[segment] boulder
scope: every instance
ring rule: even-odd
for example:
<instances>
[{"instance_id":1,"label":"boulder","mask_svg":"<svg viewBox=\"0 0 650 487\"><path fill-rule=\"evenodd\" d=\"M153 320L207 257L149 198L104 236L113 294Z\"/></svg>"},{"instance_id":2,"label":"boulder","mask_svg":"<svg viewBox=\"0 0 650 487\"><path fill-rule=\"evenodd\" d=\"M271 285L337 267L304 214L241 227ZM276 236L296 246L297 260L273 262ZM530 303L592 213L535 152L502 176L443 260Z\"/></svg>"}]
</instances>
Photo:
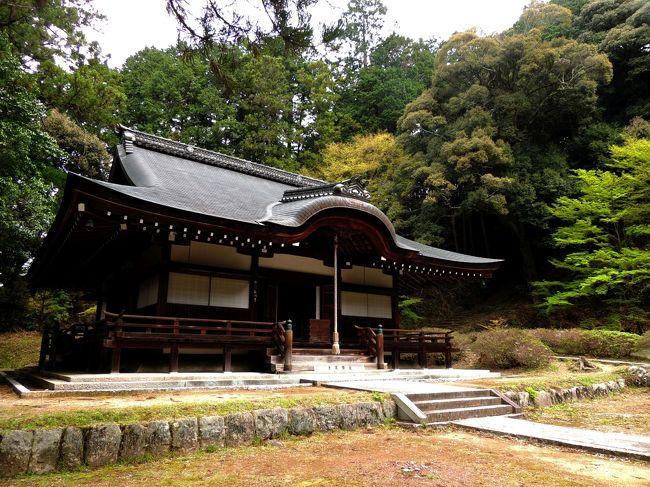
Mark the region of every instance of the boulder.
<instances>
[{"instance_id":1,"label":"boulder","mask_svg":"<svg viewBox=\"0 0 650 487\"><path fill-rule=\"evenodd\" d=\"M225 446L233 446L248 445L252 443L255 437L255 420L252 413L239 413L226 416L224 420L226 432L225 439Z\"/></svg>"},{"instance_id":2,"label":"boulder","mask_svg":"<svg viewBox=\"0 0 650 487\"><path fill-rule=\"evenodd\" d=\"M212 416L210 417L202 417L198 419L199 437L199 443L202 448L218 446L216 447L223 447L225 443L225 422L223 417L219 416Z\"/></svg>"},{"instance_id":3,"label":"boulder","mask_svg":"<svg viewBox=\"0 0 650 487\"><path fill-rule=\"evenodd\" d=\"M197 418L182 418L174 421L170 423L171 439L171 446L172 450L180 452L187 452L195 450L198 448L198 423Z\"/></svg>"},{"instance_id":4,"label":"boulder","mask_svg":"<svg viewBox=\"0 0 650 487\"><path fill-rule=\"evenodd\" d=\"M313 414L315 419L316 427L317 431L332 431L339 428L339 415L337 406L323 405L321 406L315 406L311 408Z\"/></svg>"},{"instance_id":5,"label":"boulder","mask_svg":"<svg viewBox=\"0 0 650 487\"><path fill-rule=\"evenodd\" d=\"M63 431L62 429L49 429L47 430L36 430L34 433L31 458L30 458L28 471L37 474L48 473L56 471L58 464L60 447Z\"/></svg>"},{"instance_id":6,"label":"boulder","mask_svg":"<svg viewBox=\"0 0 650 487\"><path fill-rule=\"evenodd\" d=\"M165 421L153 421L143 425L145 429L145 435L146 453L150 454L154 456L159 456L169 452L171 443L171 434L169 424Z\"/></svg>"},{"instance_id":7,"label":"boulder","mask_svg":"<svg viewBox=\"0 0 650 487\"><path fill-rule=\"evenodd\" d=\"M0 439L0 477L11 477L26 472L28 468L34 434L32 431L26 431L16 430L4 433Z\"/></svg>"},{"instance_id":8,"label":"boulder","mask_svg":"<svg viewBox=\"0 0 650 487\"><path fill-rule=\"evenodd\" d=\"M347 430L351 430L357 428L359 424L358 408L353 404L342 404L337 406L338 410L340 428Z\"/></svg>"},{"instance_id":9,"label":"boulder","mask_svg":"<svg viewBox=\"0 0 650 487\"><path fill-rule=\"evenodd\" d=\"M288 413L286 409L280 408L275 408L271 409L265 409L254 411L255 431L256 438L265 439L276 438L286 432L288 427Z\"/></svg>"},{"instance_id":10,"label":"boulder","mask_svg":"<svg viewBox=\"0 0 650 487\"><path fill-rule=\"evenodd\" d=\"M392 399L388 399L383 401L382 405L384 417L388 419L397 417L397 407L396 403Z\"/></svg>"},{"instance_id":11,"label":"boulder","mask_svg":"<svg viewBox=\"0 0 650 487\"><path fill-rule=\"evenodd\" d=\"M383 412L380 402L365 402L363 403L357 403L356 405L357 413L359 424L363 426L374 425L380 424L382 422Z\"/></svg>"},{"instance_id":12,"label":"boulder","mask_svg":"<svg viewBox=\"0 0 650 487\"><path fill-rule=\"evenodd\" d=\"M77 468L83 464L84 454L84 441L82 429L75 427L66 427L63 431L60 452L60 463L62 468L71 470Z\"/></svg>"},{"instance_id":13,"label":"boulder","mask_svg":"<svg viewBox=\"0 0 650 487\"><path fill-rule=\"evenodd\" d=\"M550 406L553 404L551 395L547 392L542 390L543 391L538 391L534 400L534 402L535 406L540 407L545 407Z\"/></svg>"},{"instance_id":14,"label":"boulder","mask_svg":"<svg viewBox=\"0 0 650 487\"><path fill-rule=\"evenodd\" d=\"M304 408L294 408L289 410L288 421L288 426L289 432L293 435L301 435L310 434L314 432L316 428L316 421L312 410Z\"/></svg>"},{"instance_id":15,"label":"boulder","mask_svg":"<svg viewBox=\"0 0 650 487\"><path fill-rule=\"evenodd\" d=\"M119 455L119 459L125 461L132 461L143 457L146 453L147 439L145 426L138 424L130 424L123 427L122 432L122 438Z\"/></svg>"},{"instance_id":16,"label":"boulder","mask_svg":"<svg viewBox=\"0 0 650 487\"><path fill-rule=\"evenodd\" d=\"M90 427L86 433L85 452L85 463L91 467L97 467L117 462L121 439L121 430L118 424L109 424Z\"/></svg>"}]
</instances>

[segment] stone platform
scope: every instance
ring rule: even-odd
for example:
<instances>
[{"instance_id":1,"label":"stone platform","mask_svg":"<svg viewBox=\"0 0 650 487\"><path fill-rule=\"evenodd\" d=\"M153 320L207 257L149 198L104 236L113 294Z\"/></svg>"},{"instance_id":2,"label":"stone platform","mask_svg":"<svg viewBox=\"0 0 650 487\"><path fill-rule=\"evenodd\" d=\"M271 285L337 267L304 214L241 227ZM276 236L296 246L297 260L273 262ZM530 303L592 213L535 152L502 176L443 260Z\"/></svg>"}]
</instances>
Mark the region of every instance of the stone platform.
<instances>
[{"instance_id":1,"label":"stone platform","mask_svg":"<svg viewBox=\"0 0 650 487\"><path fill-rule=\"evenodd\" d=\"M316 372L283 373L279 374L248 372L219 373L205 372L90 374L86 373L42 371L35 368L27 368L10 372L0 373L20 397L45 397L54 395L67 396L95 394L127 394L131 392L178 390L243 389L280 388L344 383L360 390L380 390L378 385L406 380L423 386L428 382L438 382L493 377L499 375L483 370L445 369L414 369Z\"/></svg>"}]
</instances>

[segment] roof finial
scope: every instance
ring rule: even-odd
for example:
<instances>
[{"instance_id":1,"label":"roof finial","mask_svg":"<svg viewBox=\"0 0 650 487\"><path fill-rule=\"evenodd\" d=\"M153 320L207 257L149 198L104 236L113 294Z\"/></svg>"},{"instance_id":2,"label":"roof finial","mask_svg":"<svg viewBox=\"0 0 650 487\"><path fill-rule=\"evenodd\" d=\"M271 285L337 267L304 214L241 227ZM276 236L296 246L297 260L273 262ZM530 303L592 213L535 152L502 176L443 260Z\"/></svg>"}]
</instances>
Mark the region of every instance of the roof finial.
<instances>
[{"instance_id":1,"label":"roof finial","mask_svg":"<svg viewBox=\"0 0 650 487\"><path fill-rule=\"evenodd\" d=\"M130 154L133 153L133 145L135 140L135 136L132 132L125 130L122 133L122 143L126 154Z\"/></svg>"}]
</instances>

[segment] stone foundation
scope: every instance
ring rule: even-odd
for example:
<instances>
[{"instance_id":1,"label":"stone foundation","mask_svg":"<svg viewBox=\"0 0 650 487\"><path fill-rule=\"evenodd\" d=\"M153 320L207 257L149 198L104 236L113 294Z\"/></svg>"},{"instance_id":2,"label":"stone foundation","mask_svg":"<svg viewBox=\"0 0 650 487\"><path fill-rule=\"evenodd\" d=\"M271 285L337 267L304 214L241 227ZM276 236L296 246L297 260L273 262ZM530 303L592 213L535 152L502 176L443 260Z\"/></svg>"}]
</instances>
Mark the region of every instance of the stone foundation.
<instances>
[{"instance_id":1,"label":"stone foundation","mask_svg":"<svg viewBox=\"0 0 650 487\"><path fill-rule=\"evenodd\" d=\"M24 473L45 473L75 468L84 465L96 467L122 461L133 461L148 455L155 457L177 452L181 453L194 451L200 448L249 445L257 439L263 440L275 438L287 434L297 435L310 434L316 431L328 431L376 425L396 416L396 405L391 399L386 401L287 409L277 408L220 416L184 418L172 421L154 421L145 423L124 425L112 424L99 425L81 429L75 427L30 431L10 431L0 434L0 477L11 477Z\"/></svg>"}]
</instances>

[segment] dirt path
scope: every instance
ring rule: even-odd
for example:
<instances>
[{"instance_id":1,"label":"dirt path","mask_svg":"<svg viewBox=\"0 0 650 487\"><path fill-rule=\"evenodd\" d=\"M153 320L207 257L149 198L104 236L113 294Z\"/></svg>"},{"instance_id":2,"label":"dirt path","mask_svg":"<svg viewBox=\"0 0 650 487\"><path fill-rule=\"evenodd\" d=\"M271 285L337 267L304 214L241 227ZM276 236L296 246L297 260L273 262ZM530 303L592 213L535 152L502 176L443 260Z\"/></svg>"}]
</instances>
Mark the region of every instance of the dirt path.
<instances>
[{"instance_id":1,"label":"dirt path","mask_svg":"<svg viewBox=\"0 0 650 487\"><path fill-rule=\"evenodd\" d=\"M394 429L379 428L354 432L340 432L304 438L279 441L273 445L233 449L222 449L215 452L162 460L140 465L123 465L87 472L29 478L12 481L10 485L73 485L77 486L188 485L281 486L399 486L408 485L457 486L644 486L650 484L650 465L552 447L542 446L516 440L508 440L488 435L469 433L451 428L417 433Z\"/></svg>"}]
</instances>

